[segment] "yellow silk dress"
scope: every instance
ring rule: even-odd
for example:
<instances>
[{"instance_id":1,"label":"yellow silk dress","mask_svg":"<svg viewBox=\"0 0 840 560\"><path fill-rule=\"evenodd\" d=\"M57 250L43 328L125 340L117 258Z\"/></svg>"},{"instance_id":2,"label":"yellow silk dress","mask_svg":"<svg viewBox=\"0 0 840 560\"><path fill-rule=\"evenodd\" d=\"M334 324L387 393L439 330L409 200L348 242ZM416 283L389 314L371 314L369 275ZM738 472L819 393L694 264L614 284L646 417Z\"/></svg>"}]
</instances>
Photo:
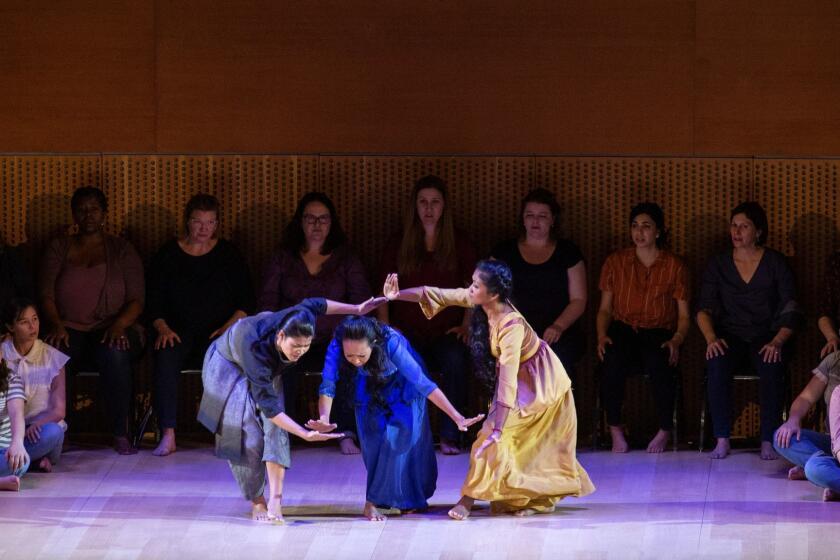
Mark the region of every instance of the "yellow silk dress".
<instances>
[{"instance_id":1,"label":"yellow silk dress","mask_svg":"<svg viewBox=\"0 0 840 560\"><path fill-rule=\"evenodd\" d=\"M487 448L480 458L475 458L475 452L492 432L491 413L483 425L472 448L469 471L462 489L462 495L491 502L491 512L509 512L529 508L539 511L550 510L561 499L567 496L584 496L593 492L595 488L586 472L576 459L576 443L577 421L570 380L561 362L547 344L541 340L519 312L514 310L504 316L489 329L491 351L497 362L497 388L490 410L499 404L509 407L510 411L499 442ZM466 289L442 289L425 287L419 303L424 313L429 318L448 306L472 307Z\"/></svg>"}]
</instances>

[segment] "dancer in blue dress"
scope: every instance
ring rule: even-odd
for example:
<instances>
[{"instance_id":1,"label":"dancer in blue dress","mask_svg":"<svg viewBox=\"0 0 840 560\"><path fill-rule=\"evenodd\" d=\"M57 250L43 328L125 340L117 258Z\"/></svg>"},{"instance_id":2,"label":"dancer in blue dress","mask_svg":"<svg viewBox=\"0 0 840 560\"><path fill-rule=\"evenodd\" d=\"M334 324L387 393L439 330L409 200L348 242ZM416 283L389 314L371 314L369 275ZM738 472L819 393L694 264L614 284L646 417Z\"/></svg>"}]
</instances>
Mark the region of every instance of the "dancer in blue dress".
<instances>
[{"instance_id":1,"label":"dancer in blue dress","mask_svg":"<svg viewBox=\"0 0 840 560\"><path fill-rule=\"evenodd\" d=\"M367 485L364 515L373 522L386 519L377 508L408 510L424 509L436 486L437 468L426 405L427 398L451 418L461 431L482 419L483 415L467 419L456 410L443 393L426 375L422 361L400 332L369 317L347 317L337 330L327 352L320 389L319 409L320 419L308 421L307 427L321 431L331 430L329 419L339 375L351 382L345 384L352 393L363 459L367 470Z\"/></svg>"}]
</instances>

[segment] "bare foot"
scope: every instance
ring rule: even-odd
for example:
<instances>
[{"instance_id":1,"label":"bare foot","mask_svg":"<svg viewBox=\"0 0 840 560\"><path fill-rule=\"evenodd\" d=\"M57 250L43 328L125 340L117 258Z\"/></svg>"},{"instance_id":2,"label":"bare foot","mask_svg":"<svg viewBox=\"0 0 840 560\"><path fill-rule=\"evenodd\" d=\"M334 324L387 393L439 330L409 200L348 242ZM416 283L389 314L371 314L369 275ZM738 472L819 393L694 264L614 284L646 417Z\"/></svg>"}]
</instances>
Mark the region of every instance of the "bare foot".
<instances>
[{"instance_id":1,"label":"bare foot","mask_svg":"<svg viewBox=\"0 0 840 560\"><path fill-rule=\"evenodd\" d=\"M822 500L826 502L836 501L840 501L840 493L835 492L828 488L825 488L822 496Z\"/></svg>"},{"instance_id":2,"label":"bare foot","mask_svg":"<svg viewBox=\"0 0 840 560\"><path fill-rule=\"evenodd\" d=\"M174 429L169 428L165 429L158 445L152 453L155 456L159 456L161 457L166 456L176 451L176 446Z\"/></svg>"},{"instance_id":3,"label":"bare foot","mask_svg":"<svg viewBox=\"0 0 840 560\"><path fill-rule=\"evenodd\" d=\"M668 443L671 434L667 431L660 429L654 437L649 443L647 447L647 453L662 453L665 449Z\"/></svg>"},{"instance_id":4,"label":"bare foot","mask_svg":"<svg viewBox=\"0 0 840 560\"><path fill-rule=\"evenodd\" d=\"M440 445L441 452L445 455L458 455L461 451L457 444L451 440L447 439L441 438Z\"/></svg>"},{"instance_id":5,"label":"bare foot","mask_svg":"<svg viewBox=\"0 0 840 560\"><path fill-rule=\"evenodd\" d=\"M767 441L761 443L760 457L764 460L775 460L779 458L778 454L775 451L771 442L765 442Z\"/></svg>"},{"instance_id":6,"label":"bare foot","mask_svg":"<svg viewBox=\"0 0 840 560\"><path fill-rule=\"evenodd\" d=\"M371 521L385 521L386 517L378 511L378 509L370 502L366 502L364 508L363 513L364 517Z\"/></svg>"},{"instance_id":7,"label":"bare foot","mask_svg":"<svg viewBox=\"0 0 840 560\"><path fill-rule=\"evenodd\" d=\"M117 453L121 455L132 455L137 453L137 449L132 446L127 437L123 436L114 436L114 448Z\"/></svg>"},{"instance_id":8,"label":"bare foot","mask_svg":"<svg viewBox=\"0 0 840 560\"><path fill-rule=\"evenodd\" d=\"M455 520L466 520L470 515L474 500L467 496L462 496L458 503L448 512L449 517Z\"/></svg>"},{"instance_id":9,"label":"bare foot","mask_svg":"<svg viewBox=\"0 0 840 560\"><path fill-rule=\"evenodd\" d=\"M264 523L270 521L266 502L264 498L260 497L252 502L253 503L252 508L251 514L252 520Z\"/></svg>"},{"instance_id":10,"label":"bare foot","mask_svg":"<svg viewBox=\"0 0 840 560\"><path fill-rule=\"evenodd\" d=\"M556 509L554 505L549 508L544 509L526 508L515 511L513 515L519 517L525 517L537 514L545 514L554 512Z\"/></svg>"},{"instance_id":11,"label":"bare foot","mask_svg":"<svg viewBox=\"0 0 840 560\"><path fill-rule=\"evenodd\" d=\"M20 481L19 477L12 475L8 475L10 476L0 477L0 490L5 491L14 491L16 492L20 490Z\"/></svg>"},{"instance_id":12,"label":"bare foot","mask_svg":"<svg viewBox=\"0 0 840 560\"><path fill-rule=\"evenodd\" d=\"M717 438L717 442L716 446L712 451L710 455L712 459L722 459L726 458L729 454L731 449L729 441L729 438Z\"/></svg>"},{"instance_id":13,"label":"bare foot","mask_svg":"<svg viewBox=\"0 0 840 560\"><path fill-rule=\"evenodd\" d=\"M340 449L342 454L347 455L356 455L361 453L360 448L356 444L352 437L344 437L339 442Z\"/></svg>"},{"instance_id":14,"label":"bare foot","mask_svg":"<svg viewBox=\"0 0 840 560\"><path fill-rule=\"evenodd\" d=\"M612 453L627 453L629 450L629 445L625 438L623 430L620 426L609 426L610 433L612 441Z\"/></svg>"},{"instance_id":15,"label":"bare foot","mask_svg":"<svg viewBox=\"0 0 840 560\"><path fill-rule=\"evenodd\" d=\"M38 468L43 472L49 473L53 471L52 470L53 465L48 457L43 457L38 464Z\"/></svg>"},{"instance_id":16,"label":"bare foot","mask_svg":"<svg viewBox=\"0 0 840 560\"><path fill-rule=\"evenodd\" d=\"M267 508L268 519L275 524L284 524L284 519L282 513L282 508L281 503L282 499L282 495L277 495L270 498Z\"/></svg>"},{"instance_id":17,"label":"bare foot","mask_svg":"<svg viewBox=\"0 0 840 560\"><path fill-rule=\"evenodd\" d=\"M795 466L790 468L787 474L788 479L792 481L807 480L805 473L804 468L799 466Z\"/></svg>"}]
</instances>

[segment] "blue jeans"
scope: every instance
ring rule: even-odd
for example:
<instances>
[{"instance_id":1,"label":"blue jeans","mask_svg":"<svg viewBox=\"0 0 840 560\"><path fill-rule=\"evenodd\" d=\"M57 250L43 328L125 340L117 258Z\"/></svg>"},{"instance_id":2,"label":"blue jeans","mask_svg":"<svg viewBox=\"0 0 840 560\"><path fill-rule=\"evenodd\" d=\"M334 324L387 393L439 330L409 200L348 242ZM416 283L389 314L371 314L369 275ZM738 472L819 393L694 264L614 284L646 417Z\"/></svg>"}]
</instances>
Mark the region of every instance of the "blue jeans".
<instances>
[{"instance_id":1,"label":"blue jeans","mask_svg":"<svg viewBox=\"0 0 840 560\"><path fill-rule=\"evenodd\" d=\"M24 437L24 445L26 450L30 457L30 461L34 463L47 456L52 464L57 464L62 449L64 438L64 430L58 423L47 423L42 426L39 440L31 444L28 439Z\"/></svg>"},{"instance_id":2,"label":"blue jeans","mask_svg":"<svg viewBox=\"0 0 840 560\"><path fill-rule=\"evenodd\" d=\"M774 436L774 447L779 454L795 465L804 468L806 478L815 485L840 493L840 464L831 452L831 441L829 435L809 430L802 430L798 441L794 436L788 447L783 448L778 445Z\"/></svg>"},{"instance_id":3,"label":"blue jeans","mask_svg":"<svg viewBox=\"0 0 840 560\"><path fill-rule=\"evenodd\" d=\"M0 477L12 475L20 477L28 470L30 464L30 460L27 460L21 468L13 471L8 463L7 454L8 449L0 449Z\"/></svg>"}]
</instances>

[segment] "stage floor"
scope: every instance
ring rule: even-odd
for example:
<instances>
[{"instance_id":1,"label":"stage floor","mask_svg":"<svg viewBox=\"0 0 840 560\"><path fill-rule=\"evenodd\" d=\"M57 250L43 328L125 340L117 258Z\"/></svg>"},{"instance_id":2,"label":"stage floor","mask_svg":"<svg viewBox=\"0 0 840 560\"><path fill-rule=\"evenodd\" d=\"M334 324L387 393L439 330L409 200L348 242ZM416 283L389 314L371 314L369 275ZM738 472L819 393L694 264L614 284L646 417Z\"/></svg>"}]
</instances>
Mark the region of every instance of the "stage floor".
<instances>
[{"instance_id":1,"label":"stage floor","mask_svg":"<svg viewBox=\"0 0 840 560\"><path fill-rule=\"evenodd\" d=\"M571 558L590 559L681 558L840 559L840 503L821 503L821 491L807 482L787 482L784 461L762 462L754 452L740 451L720 462L691 451L650 455L638 450L626 455L584 452L579 455L598 489L585 499L565 499L554 514L522 518L489 515L485 504L466 522L450 521L445 512L456 500L469 457L438 457L440 475L429 513L391 517L383 524L361 519L366 474L360 457L344 457L333 447L295 448L292 469L288 472L284 499L286 526L257 526L248 519L248 504L241 499L225 462L213 458L210 448L184 449L165 459L152 456L148 449L135 456L121 457L104 448L66 452L54 474L31 473L23 478L22 492L0 494L0 558L5 559L175 559L250 558L303 559L492 559Z\"/></svg>"}]
</instances>

